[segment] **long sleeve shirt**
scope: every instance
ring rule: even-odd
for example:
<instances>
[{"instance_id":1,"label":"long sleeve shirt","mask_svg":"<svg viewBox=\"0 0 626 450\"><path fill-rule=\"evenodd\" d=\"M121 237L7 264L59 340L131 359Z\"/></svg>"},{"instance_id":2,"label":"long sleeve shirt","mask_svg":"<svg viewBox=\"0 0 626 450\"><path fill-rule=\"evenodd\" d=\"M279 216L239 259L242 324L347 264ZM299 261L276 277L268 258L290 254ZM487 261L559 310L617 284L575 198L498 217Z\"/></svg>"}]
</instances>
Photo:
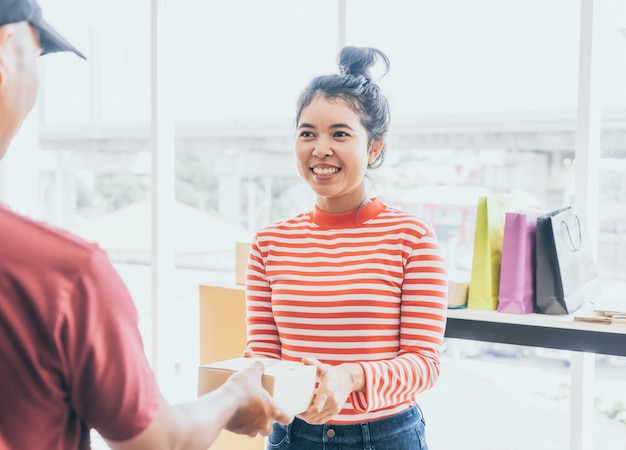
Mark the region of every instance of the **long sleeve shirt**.
<instances>
[{"instance_id":1,"label":"long sleeve shirt","mask_svg":"<svg viewBox=\"0 0 626 450\"><path fill-rule=\"evenodd\" d=\"M297 361L306 356L333 365L354 361L362 366L365 376L365 391L351 393L342 410L329 423L350 424L386 417L405 410L415 403L417 394L433 386L439 376L441 352L446 320L447 296L447 271L438 242L431 227L413 214L391 208L379 199L373 201L357 211L343 214L330 214L317 209L260 230L253 239L246 275L246 292L248 347L261 356Z\"/></svg>"}]
</instances>

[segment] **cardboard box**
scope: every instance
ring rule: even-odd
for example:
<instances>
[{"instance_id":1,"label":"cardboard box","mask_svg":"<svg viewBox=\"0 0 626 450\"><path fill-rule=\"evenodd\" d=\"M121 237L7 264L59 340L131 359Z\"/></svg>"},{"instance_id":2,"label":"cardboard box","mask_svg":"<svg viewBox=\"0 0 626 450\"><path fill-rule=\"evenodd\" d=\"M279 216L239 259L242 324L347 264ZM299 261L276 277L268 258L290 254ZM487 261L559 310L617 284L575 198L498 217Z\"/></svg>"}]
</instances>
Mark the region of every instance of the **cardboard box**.
<instances>
[{"instance_id":1,"label":"cardboard box","mask_svg":"<svg viewBox=\"0 0 626 450\"><path fill-rule=\"evenodd\" d=\"M448 290L448 308L461 308L466 306L468 301L468 290L471 276L471 272L457 271L449 273Z\"/></svg>"},{"instance_id":2,"label":"cardboard box","mask_svg":"<svg viewBox=\"0 0 626 450\"><path fill-rule=\"evenodd\" d=\"M234 358L241 356L246 347L246 329L245 288L240 286L199 285L199 310L200 364L202 364Z\"/></svg>"},{"instance_id":3,"label":"cardboard box","mask_svg":"<svg viewBox=\"0 0 626 450\"><path fill-rule=\"evenodd\" d=\"M235 273L235 283L238 285L245 285L246 272L249 255L250 248L251 242L236 242L236 253L235 258L236 262Z\"/></svg>"},{"instance_id":4,"label":"cardboard box","mask_svg":"<svg viewBox=\"0 0 626 450\"><path fill-rule=\"evenodd\" d=\"M234 373L248 367L256 360L263 362L265 369L262 379L262 385L272 396L277 403L289 413L294 415L304 412L309 406L313 398L316 379L316 367L305 365L299 362L287 361L265 358L244 358L240 357L228 360L202 365L199 369L198 395L202 395L219 387Z\"/></svg>"},{"instance_id":5,"label":"cardboard box","mask_svg":"<svg viewBox=\"0 0 626 450\"><path fill-rule=\"evenodd\" d=\"M240 357L246 345L245 302L245 287L239 286L199 285L200 355L200 364ZM223 429L209 449L214 450L265 450L265 438L259 434L253 438L246 435L236 434Z\"/></svg>"}]
</instances>

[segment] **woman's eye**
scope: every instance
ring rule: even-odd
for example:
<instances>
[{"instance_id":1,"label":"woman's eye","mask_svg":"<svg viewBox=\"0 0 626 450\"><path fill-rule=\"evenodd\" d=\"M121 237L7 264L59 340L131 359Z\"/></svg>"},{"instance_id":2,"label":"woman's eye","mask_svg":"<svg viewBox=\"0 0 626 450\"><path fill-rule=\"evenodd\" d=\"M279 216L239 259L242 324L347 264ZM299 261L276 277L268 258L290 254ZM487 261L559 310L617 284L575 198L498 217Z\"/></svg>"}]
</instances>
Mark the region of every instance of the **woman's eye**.
<instances>
[{"instance_id":1,"label":"woman's eye","mask_svg":"<svg viewBox=\"0 0 626 450\"><path fill-rule=\"evenodd\" d=\"M311 137L313 136L312 132L308 131L303 131L300 133L300 137L305 137L303 138Z\"/></svg>"},{"instance_id":2,"label":"woman's eye","mask_svg":"<svg viewBox=\"0 0 626 450\"><path fill-rule=\"evenodd\" d=\"M339 131L335 132L334 136L337 137L346 137L349 135L346 132L342 131Z\"/></svg>"}]
</instances>

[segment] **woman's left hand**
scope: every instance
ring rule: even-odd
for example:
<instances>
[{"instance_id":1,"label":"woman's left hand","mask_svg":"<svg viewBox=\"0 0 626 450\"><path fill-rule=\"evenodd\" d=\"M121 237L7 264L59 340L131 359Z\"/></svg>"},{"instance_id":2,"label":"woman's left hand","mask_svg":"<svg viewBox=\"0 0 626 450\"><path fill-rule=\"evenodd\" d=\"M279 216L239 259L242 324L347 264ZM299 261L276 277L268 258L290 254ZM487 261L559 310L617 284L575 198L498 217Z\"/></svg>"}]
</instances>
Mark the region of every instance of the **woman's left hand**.
<instances>
[{"instance_id":1,"label":"woman's left hand","mask_svg":"<svg viewBox=\"0 0 626 450\"><path fill-rule=\"evenodd\" d=\"M297 416L311 424L321 424L325 423L338 413L343 407L349 395L354 391L361 391L364 387L364 376L363 371L360 365L355 363L346 363L335 366L322 363L318 360L313 358L303 358L302 363L309 365L315 365L317 368L317 376L319 383L317 392L310 407L303 413Z\"/></svg>"}]
</instances>

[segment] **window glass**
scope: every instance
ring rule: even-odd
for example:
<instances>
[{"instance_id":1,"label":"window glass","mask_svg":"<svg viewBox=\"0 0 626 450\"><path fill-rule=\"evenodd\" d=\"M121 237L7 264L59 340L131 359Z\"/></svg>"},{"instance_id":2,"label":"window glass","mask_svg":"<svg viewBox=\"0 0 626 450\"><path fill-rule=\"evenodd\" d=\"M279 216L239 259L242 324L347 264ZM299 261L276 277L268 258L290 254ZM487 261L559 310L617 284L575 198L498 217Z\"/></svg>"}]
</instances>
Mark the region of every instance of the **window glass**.
<instances>
[{"instance_id":1,"label":"window glass","mask_svg":"<svg viewBox=\"0 0 626 450\"><path fill-rule=\"evenodd\" d=\"M546 210L572 204L575 188L575 150L578 94L580 2L539 0L502 2L497 0L421 2L388 2L348 0L346 44L375 46L386 52L391 61L391 73L380 81L391 102L392 120L387 159L384 165L371 175L376 190L388 200L414 211L433 223L444 246L452 270L471 271L477 197L489 193L518 192L530 205ZM567 443L569 408L559 400L570 396L569 352L448 339L440 383L424 395L424 406L431 414L430 423L446 420L450 411L436 407L477 390L491 410L508 408L511 401L522 404L530 397L565 420L557 431ZM626 285L623 238L624 222L624 134L626 42L623 1L599 1L598 34L599 54L595 55L598 95L602 110L602 158L600 166L600 217L590 220L599 220L598 267L606 293L621 295ZM596 390L596 415L613 420L611 426L598 421L596 446L610 449L613 424L623 432L624 399L613 378L624 367L624 358L597 356L596 378L604 388ZM492 445L494 428L515 434L508 421L493 417L484 431L488 441L473 441L476 447ZM443 447L459 445L444 429L431 426L430 445ZM494 380L490 388L481 387L476 375ZM475 414L475 402L458 415ZM544 382L530 381L536 376Z\"/></svg>"},{"instance_id":2,"label":"window glass","mask_svg":"<svg viewBox=\"0 0 626 450\"><path fill-rule=\"evenodd\" d=\"M178 327L177 337L160 336L159 354L175 361L171 372L160 375L177 383L165 383L166 395L183 399L195 397L198 354L198 283L227 283L234 280L235 242L250 240L252 230L295 211L294 205L313 204L298 199L297 176L291 157L295 97L313 74L333 70L338 38L337 3L333 0L317 1L314 8L289 0L210 2L199 0L164 2L170 48L173 104L176 127L176 208L175 221L176 275L174 304L180 305L167 330ZM152 198L150 127L151 111L151 1L41 0L46 19L87 55L87 62L67 53L48 55L40 59L40 94L37 107L39 142L36 191L41 218L103 246L131 291L140 314L140 326L149 357L152 343L151 223L150 205ZM184 348L171 348L184 341Z\"/></svg>"},{"instance_id":3,"label":"window glass","mask_svg":"<svg viewBox=\"0 0 626 450\"><path fill-rule=\"evenodd\" d=\"M599 14L597 69L600 102L602 107L602 131L601 156L599 170L599 196L598 257L599 269L604 281L603 287L614 295L622 295L626 286L626 209L626 143L626 68L626 4L618 0L606 0L600 3Z\"/></svg>"},{"instance_id":4,"label":"window glass","mask_svg":"<svg viewBox=\"0 0 626 450\"><path fill-rule=\"evenodd\" d=\"M533 206L554 209L570 202L574 191L574 153L578 83L580 4L569 0L441 0L436 2L421 0L346 0L346 44L376 46L391 59L391 72L379 81L391 104L392 122L385 165L371 173L371 192L423 216L435 226L452 270L468 271L471 265L476 201L480 195L512 191L522 193ZM312 76L337 72L336 58L339 47L338 1L324 0L309 3L286 0L209 2L202 0L166 1L171 34L174 111L176 122L177 271L176 298L180 333L174 341L190 344L168 348L173 339L160 340L175 358L176 384L164 387L169 396L186 400L195 397L197 354L197 284L234 282L234 241L245 240L259 227L310 209L314 203L309 187L299 179L292 154L295 99ZM48 20L89 57L85 62L68 53L41 57L41 90L37 107L40 141L37 193L43 218L101 244L131 289L139 310L144 341L150 346L150 136L150 0L40 0ZM626 208L625 124L626 120L626 6L622 0L595 0L601 5L599 18L598 93L602 106L602 157L600 163L598 262L604 286L621 294L626 286ZM553 367L567 365L568 355L558 352L451 342L447 355L465 354L474 373L495 373L492 365L475 366L479 359L531 366L549 360ZM618 421L626 400L617 388L602 390L600 413ZM599 358L598 374L607 384L624 358ZM555 369L555 386L568 382L567 371Z\"/></svg>"},{"instance_id":5,"label":"window glass","mask_svg":"<svg viewBox=\"0 0 626 450\"><path fill-rule=\"evenodd\" d=\"M556 208L567 202L574 166L552 163L566 155L571 157L577 96L579 9L577 4L565 1L500 2L496 0L423 2L393 2L383 7L379 1L348 1L347 44L377 46L390 56L392 70L381 82L390 100L392 115L388 160L374 177L380 190L387 198L426 216L435 226L449 254L452 269L468 270L471 264L475 212L478 196L488 193L521 192L529 205L542 208ZM376 26L372 26L372 11L376 11ZM391 33L392 29L401 29L403 33Z\"/></svg>"}]
</instances>

